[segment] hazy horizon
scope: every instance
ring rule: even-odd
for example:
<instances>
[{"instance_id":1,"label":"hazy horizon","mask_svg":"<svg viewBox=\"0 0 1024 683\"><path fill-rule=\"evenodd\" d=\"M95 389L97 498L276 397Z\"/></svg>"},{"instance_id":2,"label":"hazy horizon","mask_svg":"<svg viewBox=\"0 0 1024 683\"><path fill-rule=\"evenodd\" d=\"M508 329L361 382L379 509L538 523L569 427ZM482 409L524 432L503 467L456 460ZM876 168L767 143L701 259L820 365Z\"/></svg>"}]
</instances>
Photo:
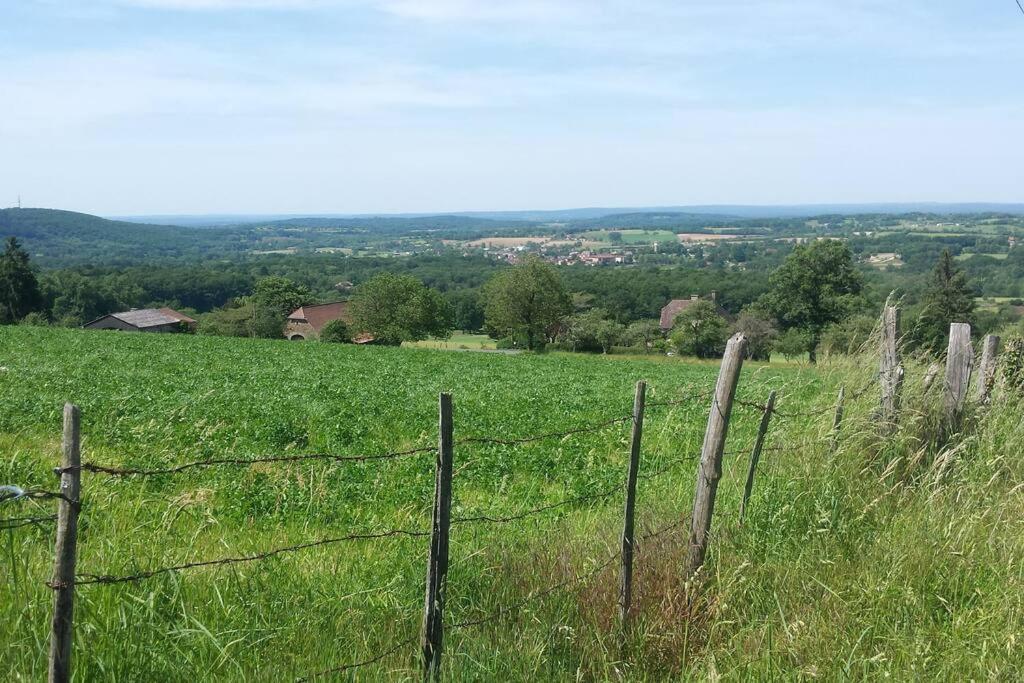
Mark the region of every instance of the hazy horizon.
<instances>
[{"instance_id":1,"label":"hazy horizon","mask_svg":"<svg viewBox=\"0 0 1024 683\"><path fill-rule=\"evenodd\" d=\"M0 100L9 103L0 119L0 205L44 206L111 216L222 215L424 214L559 210L568 207L774 206L908 203L1019 203L1024 201L1017 167L1024 150L1017 120L1024 105L1018 66L1024 62L1024 17L1013 0L967 6L952 0L814 2L810 0L746 0L737 3L601 0L509 0L500 4L442 0L17 0L0 6Z\"/></svg>"}]
</instances>

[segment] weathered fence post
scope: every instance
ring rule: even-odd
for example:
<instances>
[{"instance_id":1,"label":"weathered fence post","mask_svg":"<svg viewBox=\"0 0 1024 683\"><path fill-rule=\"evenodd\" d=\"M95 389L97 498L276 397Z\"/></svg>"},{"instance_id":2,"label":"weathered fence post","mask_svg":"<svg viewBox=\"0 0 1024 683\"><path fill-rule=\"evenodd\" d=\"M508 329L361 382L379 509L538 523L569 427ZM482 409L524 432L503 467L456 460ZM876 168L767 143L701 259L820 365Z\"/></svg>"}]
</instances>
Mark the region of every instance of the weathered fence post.
<instances>
[{"instance_id":1,"label":"weathered fence post","mask_svg":"<svg viewBox=\"0 0 1024 683\"><path fill-rule=\"evenodd\" d=\"M928 367L925 374L923 382L923 390L926 394L928 392L938 374L940 367L937 363L931 363Z\"/></svg>"},{"instance_id":2,"label":"weathered fence post","mask_svg":"<svg viewBox=\"0 0 1024 683\"><path fill-rule=\"evenodd\" d=\"M632 578L634 547L634 534L635 502L645 404L646 381L637 381L632 417L633 421L630 457L627 478L623 528L621 542L621 578L619 600L620 622L624 629L627 624L632 595Z\"/></svg>"},{"instance_id":3,"label":"weathered fence post","mask_svg":"<svg viewBox=\"0 0 1024 683\"><path fill-rule=\"evenodd\" d=\"M762 417L754 446L751 453L749 466L740 509L740 520L742 524L752 490L756 469L761 453L776 399L776 393L773 389L769 395Z\"/></svg>"},{"instance_id":4,"label":"weathered fence post","mask_svg":"<svg viewBox=\"0 0 1024 683\"><path fill-rule=\"evenodd\" d=\"M835 408L832 430L832 450L834 451L838 444L839 434L844 413L845 391L845 385L841 385L839 391Z\"/></svg>"},{"instance_id":5,"label":"weathered fence post","mask_svg":"<svg viewBox=\"0 0 1024 683\"><path fill-rule=\"evenodd\" d=\"M452 397L447 392L439 395L439 443L436 462L435 494L432 523L431 543L427 570L424 615L421 643L424 672L424 680L438 680L440 675L443 634L443 614L449 554L450 515L452 498L453 422Z\"/></svg>"},{"instance_id":6,"label":"weathered fence post","mask_svg":"<svg viewBox=\"0 0 1024 683\"><path fill-rule=\"evenodd\" d=\"M703 564L706 554L718 483L721 476L721 462L735 392L747 345L746 338L738 332L728 341L719 374L707 424L697 476L686 570L687 577L692 577Z\"/></svg>"},{"instance_id":7,"label":"weathered fence post","mask_svg":"<svg viewBox=\"0 0 1024 683\"><path fill-rule=\"evenodd\" d=\"M881 387L881 417L883 429L890 432L894 429L898 418L900 395L903 378L903 370L900 360L898 346L898 339L900 320L900 311L898 307L886 305L883 311L880 371L879 375Z\"/></svg>"},{"instance_id":8,"label":"weathered fence post","mask_svg":"<svg viewBox=\"0 0 1024 683\"><path fill-rule=\"evenodd\" d=\"M73 632L73 605L77 550L77 522L79 511L81 470L80 441L80 409L71 403L64 405L63 424L62 455L60 469L60 497L58 504L54 568L50 586L54 592L51 637L49 654L48 683L66 683L70 680Z\"/></svg>"},{"instance_id":9,"label":"weathered fence post","mask_svg":"<svg viewBox=\"0 0 1024 683\"><path fill-rule=\"evenodd\" d=\"M978 388L978 400L982 405L989 402L995 381L996 367L996 359L1000 340L999 336L990 334L984 337L979 371Z\"/></svg>"},{"instance_id":10,"label":"weathered fence post","mask_svg":"<svg viewBox=\"0 0 1024 683\"><path fill-rule=\"evenodd\" d=\"M954 429L960 418L970 382L973 360L973 350L971 342L971 326L966 323L951 323L947 353L944 393L944 405L947 421Z\"/></svg>"}]
</instances>

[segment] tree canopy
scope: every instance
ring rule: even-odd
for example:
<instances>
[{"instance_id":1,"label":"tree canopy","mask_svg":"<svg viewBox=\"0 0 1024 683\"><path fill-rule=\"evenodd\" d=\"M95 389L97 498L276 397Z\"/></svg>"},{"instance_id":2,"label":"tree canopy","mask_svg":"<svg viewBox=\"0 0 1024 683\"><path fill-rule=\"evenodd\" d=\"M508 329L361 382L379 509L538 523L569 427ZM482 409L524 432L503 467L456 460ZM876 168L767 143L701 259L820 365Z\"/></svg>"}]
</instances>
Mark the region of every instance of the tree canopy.
<instances>
[{"instance_id":1,"label":"tree canopy","mask_svg":"<svg viewBox=\"0 0 1024 683\"><path fill-rule=\"evenodd\" d=\"M42 309L43 300L37 279L31 266L28 253L23 249L16 238L10 236L6 242L5 252L0 256L0 324L9 324L17 322L31 312Z\"/></svg>"},{"instance_id":2,"label":"tree canopy","mask_svg":"<svg viewBox=\"0 0 1024 683\"><path fill-rule=\"evenodd\" d=\"M670 338L678 353L703 358L720 357L724 351L728 335L728 323L718 312L717 307L708 300L700 300L691 305L677 316Z\"/></svg>"},{"instance_id":3,"label":"tree canopy","mask_svg":"<svg viewBox=\"0 0 1024 683\"><path fill-rule=\"evenodd\" d=\"M846 317L861 304L860 296L863 286L862 277L854 265L851 252L847 245L838 240L816 240L808 245L798 245L769 279L769 289L761 299L762 306L774 316L783 330L797 329L804 333L801 337L790 335L789 340L805 338L810 359L814 362L816 348L825 327Z\"/></svg>"},{"instance_id":4,"label":"tree canopy","mask_svg":"<svg viewBox=\"0 0 1024 683\"><path fill-rule=\"evenodd\" d=\"M429 288L412 276L380 273L357 288L351 306L353 325L358 331L372 334L377 343L389 345L399 345L404 341L422 340L429 336L447 337L453 329L453 314L450 305L439 293Z\"/></svg>"},{"instance_id":5,"label":"tree canopy","mask_svg":"<svg viewBox=\"0 0 1024 683\"><path fill-rule=\"evenodd\" d=\"M914 329L913 337L922 347L935 352L941 351L945 345L950 323L957 322L974 323L975 293L968 283L966 273L957 266L948 250L943 250L932 272L923 297L920 313Z\"/></svg>"},{"instance_id":6,"label":"tree canopy","mask_svg":"<svg viewBox=\"0 0 1024 683\"><path fill-rule=\"evenodd\" d=\"M484 287L485 315L485 325L492 334L523 339L528 349L534 349L541 345L554 334L561 319L572 311L572 303L555 268L536 257L530 256L521 263L494 276Z\"/></svg>"}]
</instances>

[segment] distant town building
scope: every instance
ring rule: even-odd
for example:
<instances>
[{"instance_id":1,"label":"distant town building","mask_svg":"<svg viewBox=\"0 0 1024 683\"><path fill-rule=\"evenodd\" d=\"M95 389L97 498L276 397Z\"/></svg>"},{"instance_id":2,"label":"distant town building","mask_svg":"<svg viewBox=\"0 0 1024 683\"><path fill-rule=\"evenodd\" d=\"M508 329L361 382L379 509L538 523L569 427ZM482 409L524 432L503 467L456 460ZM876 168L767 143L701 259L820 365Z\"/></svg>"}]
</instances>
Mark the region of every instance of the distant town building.
<instances>
[{"instance_id":1,"label":"distant town building","mask_svg":"<svg viewBox=\"0 0 1024 683\"><path fill-rule=\"evenodd\" d=\"M593 266L602 265L624 264L632 262L632 254L628 252L622 253L597 253L585 251L580 253L578 259L580 263Z\"/></svg>"},{"instance_id":2,"label":"distant town building","mask_svg":"<svg viewBox=\"0 0 1024 683\"><path fill-rule=\"evenodd\" d=\"M702 299L698 294L692 294L689 299L674 299L670 301L661 309L660 320L660 326L663 332L668 332L674 325L676 318L686 310L700 301L704 300L709 301L716 307L716 310L721 317L728 319L731 317L724 309L717 304L717 293L713 290L706 299Z\"/></svg>"},{"instance_id":3,"label":"distant town building","mask_svg":"<svg viewBox=\"0 0 1024 683\"><path fill-rule=\"evenodd\" d=\"M156 309L133 309L128 311L109 314L96 319L83 325L84 329L109 329L114 330L168 333L194 331L196 324L195 320L170 308L165 307Z\"/></svg>"}]
</instances>

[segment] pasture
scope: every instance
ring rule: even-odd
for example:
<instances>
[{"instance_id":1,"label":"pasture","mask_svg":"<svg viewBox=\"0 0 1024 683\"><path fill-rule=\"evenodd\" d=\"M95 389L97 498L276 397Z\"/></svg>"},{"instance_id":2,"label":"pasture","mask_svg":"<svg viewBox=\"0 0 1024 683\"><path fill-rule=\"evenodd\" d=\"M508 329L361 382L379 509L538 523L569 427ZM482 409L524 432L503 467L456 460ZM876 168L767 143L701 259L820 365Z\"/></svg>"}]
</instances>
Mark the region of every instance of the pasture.
<instances>
[{"instance_id":1,"label":"pasture","mask_svg":"<svg viewBox=\"0 0 1024 683\"><path fill-rule=\"evenodd\" d=\"M438 391L454 394L456 439L453 517L480 521L453 526L444 676L451 680L670 680L710 678L913 676L1014 678L1024 672L1020 655L1022 526L1021 465L1007 450L1023 430L1003 400L948 469L949 485L902 478L909 465L889 469L889 458L912 453L908 437L879 445L872 438L870 375L859 362L819 369L747 364L737 394L745 402L762 402L771 387L779 391L782 417L773 425L748 517L741 526L737 513L746 457L760 414L750 404L736 407L731 426L709 561L695 585L679 577L687 530L671 528L689 515L695 470L716 365L564 355L501 355L217 338L0 327L0 482L53 491L63 401L81 405L84 460L107 465L152 469L214 458L248 459L291 454L379 454L436 444ZM423 537L402 535L314 547L256 562L165 573L138 581L77 587L75 665L79 681L288 680L375 658L366 666L335 675L341 680L407 680L418 677L418 645L427 544ZM371 461L319 461L197 468L173 476L113 477L84 472L78 567L81 574L129 575L175 564L253 553L347 534L428 528L434 475L432 455ZM1 532L0 667L21 681L44 676L51 599L52 527L31 525ZM621 495L590 496L619 488L625 476L628 424L518 444L465 442L473 437L509 440L603 423L628 414L636 379L649 382L650 407L645 423L638 510L639 532L652 537L639 548L634 627L621 637L615 624L616 564L606 562L618 545ZM831 448L831 405L838 382L865 387L848 407L847 438ZM46 511L50 501L15 501L0 508L4 517ZM548 505L558 506L508 523L496 522Z\"/></svg>"}]
</instances>

